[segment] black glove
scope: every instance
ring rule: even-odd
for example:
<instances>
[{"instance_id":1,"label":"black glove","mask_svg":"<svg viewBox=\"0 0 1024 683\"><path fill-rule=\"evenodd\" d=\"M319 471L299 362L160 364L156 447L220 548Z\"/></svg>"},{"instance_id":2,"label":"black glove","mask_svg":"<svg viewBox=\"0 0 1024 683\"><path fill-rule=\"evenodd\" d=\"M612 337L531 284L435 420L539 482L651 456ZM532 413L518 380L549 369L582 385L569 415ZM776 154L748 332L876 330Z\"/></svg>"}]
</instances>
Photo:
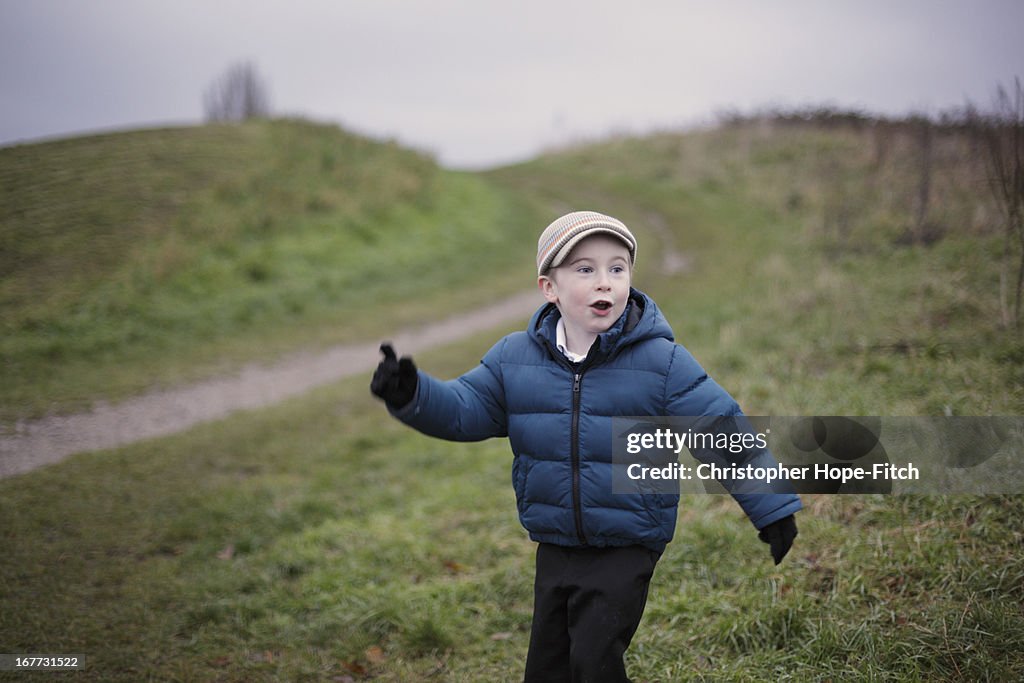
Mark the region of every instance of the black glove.
<instances>
[{"instance_id":1,"label":"black glove","mask_svg":"<svg viewBox=\"0 0 1024 683\"><path fill-rule=\"evenodd\" d=\"M780 563L790 549L794 540L798 533L794 515L789 515L770 524L763 528L759 533L760 540L770 545L770 549L776 566Z\"/></svg>"},{"instance_id":2,"label":"black glove","mask_svg":"<svg viewBox=\"0 0 1024 683\"><path fill-rule=\"evenodd\" d=\"M410 403L415 395L418 382L417 369L410 356L404 356L400 360L396 358L395 351L389 342L381 343L380 349L384 356L373 375L370 387L373 394L381 398L393 409L399 409Z\"/></svg>"}]
</instances>

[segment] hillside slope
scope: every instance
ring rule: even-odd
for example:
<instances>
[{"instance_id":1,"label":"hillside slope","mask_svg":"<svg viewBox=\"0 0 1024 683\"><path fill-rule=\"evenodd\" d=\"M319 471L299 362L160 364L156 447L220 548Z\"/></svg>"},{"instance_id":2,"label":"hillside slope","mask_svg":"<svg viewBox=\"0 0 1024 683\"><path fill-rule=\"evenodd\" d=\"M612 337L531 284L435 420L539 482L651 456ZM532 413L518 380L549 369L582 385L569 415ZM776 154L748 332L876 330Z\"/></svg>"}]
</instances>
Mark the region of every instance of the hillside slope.
<instances>
[{"instance_id":1,"label":"hillside slope","mask_svg":"<svg viewBox=\"0 0 1024 683\"><path fill-rule=\"evenodd\" d=\"M367 140L334 127L299 121L257 121L244 124L133 132L0 149L0 305L2 316L0 415L9 418L80 407L95 397L115 398L156 384L181 382L251 359L266 359L299 346L321 346L377 333L373 310L386 306L391 326L436 318L441 302L453 307L484 303L491 296L517 290L530 270L510 250L535 229L513 201L473 176L441 170L427 157L392 144ZM463 258L466 243L476 246L473 258Z\"/></svg>"},{"instance_id":2,"label":"hillside slope","mask_svg":"<svg viewBox=\"0 0 1024 683\"><path fill-rule=\"evenodd\" d=\"M998 299L999 213L987 195L982 162L960 130L935 128L924 175L919 132L907 124L876 122L832 126L754 121L707 131L608 140L548 154L528 163L477 174L447 172L419 153L303 121L260 121L239 125L125 133L0 149L0 305L2 316L0 414L4 420L82 408L95 398L115 399L153 387L182 383L295 349L387 335L396 328L530 287L532 244L545 222L568 209L591 208L622 216L641 238L637 284L655 294L681 340L756 413L960 414L1019 413L1024 405L1024 344L1000 325Z\"/></svg>"},{"instance_id":3,"label":"hillside slope","mask_svg":"<svg viewBox=\"0 0 1024 683\"><path fill-rule=\"evenodd\" d=\"M490 180L548 207L550 215L568 208L594 207L624 218L640 237L636 283L652 293L673 324L676 334L749 411L759 414L1020 414L1024 406L1024 345L1017 334L1002 327L998 301L1001 237L998 211L988 191L983 161L966 135L954 128L934 128L925 170L918 131L907 123L879 122L832 126L755 121L702 132L617 139L571 148L488 174Z\"/></svg>"}]
</instances>

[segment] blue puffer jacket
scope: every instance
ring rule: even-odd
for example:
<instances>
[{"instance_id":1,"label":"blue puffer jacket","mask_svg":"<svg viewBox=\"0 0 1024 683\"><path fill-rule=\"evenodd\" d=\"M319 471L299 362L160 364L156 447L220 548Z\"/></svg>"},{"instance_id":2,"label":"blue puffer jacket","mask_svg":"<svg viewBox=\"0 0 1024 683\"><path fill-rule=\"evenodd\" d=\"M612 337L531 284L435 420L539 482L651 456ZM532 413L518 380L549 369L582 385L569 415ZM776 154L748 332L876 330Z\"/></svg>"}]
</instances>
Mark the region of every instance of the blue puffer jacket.
<instances>
[{"instance_id":1,"label":"blue puffer jacket","mask_svg":"<svg viewBox=\"0 0 1024 683\"><path fill-rule=\"evenodd\" d=\"M672 331L652 299L634 288L625 312L608 331L600 335L585 360L574 366L555 348L558 309L547 303L533 315L527 331L507 335L490 349L479 366L455 380L442 381L420 371L417 392L412 402L391 414L427 435L464 442L508 435L514 456L512 472L520 520L533 540L567 546L616 546L640 544L661 552L673 536L677 515L678 495L612 493L612 416L725 416L742 414L736 402L707 374L685 348L674 343ZM733 494L758 530L802 508L798 496L788 493L760 494ZM751 461L756 467L775 464L771 454L764 450Z\"/></svg>"}]
</instances>

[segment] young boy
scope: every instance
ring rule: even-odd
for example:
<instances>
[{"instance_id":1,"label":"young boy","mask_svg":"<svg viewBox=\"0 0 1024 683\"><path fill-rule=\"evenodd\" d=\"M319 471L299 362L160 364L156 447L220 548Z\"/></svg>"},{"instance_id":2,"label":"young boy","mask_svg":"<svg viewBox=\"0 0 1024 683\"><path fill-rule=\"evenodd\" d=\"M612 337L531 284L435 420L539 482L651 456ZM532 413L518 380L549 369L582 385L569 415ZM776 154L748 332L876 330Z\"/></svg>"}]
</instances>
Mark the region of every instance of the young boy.
<instances>
[{"instance_id":1,"label":"young boy","mask_svg":"<svg viewBox=\"0 0 1024 683\"><path fill-rule=\"evenodd\" d=\"M396 418L428 435L462 442L508 435L514 455L512 475L520 521L537 543L534 612L525 681L627 681L622 657L641 619L654 566L674 532L679 496L612 493L612 416L742 416L735 401L707 375L685 348L674 343L672 331L651 298L630 286L637 247L635 237L621 221L598 213L580 210L561 217L546 227L537 245L538 285L547 302L533 316L526 331L506 335L487 353L478 367L447 383L418 370L410 357L398 359L388 343L381 346L384 356L370 385ZM735 495L779 564L797 534L793 513L802 507L795 494Z\"/></svg>"}]
</instances>

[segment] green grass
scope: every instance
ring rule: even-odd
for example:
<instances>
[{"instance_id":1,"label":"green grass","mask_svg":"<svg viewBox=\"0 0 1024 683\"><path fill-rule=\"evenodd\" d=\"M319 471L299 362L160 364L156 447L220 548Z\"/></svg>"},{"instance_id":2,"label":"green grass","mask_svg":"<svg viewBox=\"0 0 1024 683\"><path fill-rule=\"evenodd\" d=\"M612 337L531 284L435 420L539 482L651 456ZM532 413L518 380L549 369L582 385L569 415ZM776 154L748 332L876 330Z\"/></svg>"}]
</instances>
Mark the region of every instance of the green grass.
<instances>
[{"instance_id":1,"label":"green grass","mask_svg":"<svg viewBox=\"0 0 1024 683\"><path fill-rule=\"evenodd\" d=\"M521 203L468 174L443 171L426 158L393 145L368 141L332 128L293 120L100 136L0 150L0 241L0 306L2 310L0 419L79 409L95 398L119 398L156 385L176 383L230 368L248 360L266 360L299 346L315 347L363 338L374 329L372 310L386 306L397 325L435 320L439 307L478 306L528 285L529 261L524 264L516 248L533 234L535 221Z\"/></svg>"},{"instance_id":2,"label":"green grass","mask_svg":"<svg viewBox=\"0 0 1024 683\"><path fill-rule=\"evenodd\" d=\"M309 680L348 675L392 682L436 677L456 681L512 680L521 675L530 623L533 549L516 521L505 441L458 445L427 439L399 426L368 393L361 377L264 411L242 414L180 435L108 452L81 455L35 473L0 482L0 581L5 601L0 617L0 646L6 652L48 651L86 654L89 680ZM658 567L643 624L628 657L631 675L640 681L789 679L794 680L1011 680L1024 673L1024 623L1018 609L1024 594L1024 565L1019 552L1024 505L1019 498L808 496L795 551L778 569L735 504L719 495L683 498L677 535ZM497 332L419 359L439 376L453 376L484 352Z\"/></svg>"},{"instance_id":3,"label":"green grass","mask_svg":"<svg viewBox=\"0 0 1024 683\"><path fill-rule=\"evenodd\" d=\"M530 624L533 548L516 521L507 443L451 444L422 437L396 423L368 393L366 376L338 383L281 405L113 451L77 455L59 464L0 482L0 652L84 652L87 680L414 680L501 681L521 677ZM374 308L346 333L373 339L431 312L419 300L478 301L499 290L530 286L532 243L547 218L572 208L595 208L624 218L641 243L636 283L655 297L681 340L750 414L1021 414L1024 401L1021 339L998 325L996 290L998 238L974 217L987 215L982 194L969 192L975 168L955 161L956 140L946 140L932 220L945 225L945 238L929 246L897 244L913 211L912 149L902 139L876 164L869 133L742 129L608 141L480 175L450 174L415 160L440 188L427 209L410 199L381 222L398 237L387 249L409 247L409 261L386 281L362 280ZM643 622L626 659L635 681L1019 680L1024 674L1024 561L1020 552L1024 503L1018 496L806 496L796 547L779 568L731 499L714 496L684 496L677 533L657 569ZM417 357L420 366L450 378L471 367L504 329ZM70 299L113 296L101 271L91 285L39 281ZM257 353L226 332L195 345L240 359ZM290 242L286 233L267 238L284 253L333 238L323 225ZM361 245L354 268L391 264L382 243ZM250 128L204 130L203 135L261 135L300 124L258 124ZM280 300L302 267L264 281L269 300ZM691 257L690 269L668 273L657 266L669 247ZM131 342L109 356L140 363L158 349ZM511 232L497 237L468 217L485 210ZM87 398L84 364L68 362L64 370ZM270 350L300 338L280 330L259 340ZM429 226L462 229L458 242L432 239ZM837 202L847 207L843 231L824 218ZM422 237L403 235L411 216L425 217ZM213 279L202 300L226 296ZM182 353L182 372L204 364ZM161 284L152 301L177 290ZM198 260L217 252L204 242ZM268 328L293 319L267 317ZM454 249L472 254L460 266Z\"/></svg>"},{"instance_id":4,"label":"green grass","mask_svg":"<svg viewBox=\"0 0 1024 683\"><path fill-rule=\"evenodd\" d=\"M619 140L569 150L488 174L488 178L547 207L549 215L570 208L593 207L622 218L639 237L637 284L653 296L673 326L678 341L686 345L751 414L812 414L828 407L837 414L932 415L1019 415L1024 407L1021 336L1000 326L998 303L998 260L1002 247L996 210L986 192L981 162L963 139L940 137L933 173L929 223L942 227L944 238L928 246L901 246L900 239L913 221L918 179L913 146L896 135L882 161L875 160L872 132L828 131L809 128L760 131L756 128ZM666 274L658 267L667 248L687 254L691 265L687 271ZM830 213L837 201L845 207L844 227L840 231Z\"/></svg>"}]
</instances>

